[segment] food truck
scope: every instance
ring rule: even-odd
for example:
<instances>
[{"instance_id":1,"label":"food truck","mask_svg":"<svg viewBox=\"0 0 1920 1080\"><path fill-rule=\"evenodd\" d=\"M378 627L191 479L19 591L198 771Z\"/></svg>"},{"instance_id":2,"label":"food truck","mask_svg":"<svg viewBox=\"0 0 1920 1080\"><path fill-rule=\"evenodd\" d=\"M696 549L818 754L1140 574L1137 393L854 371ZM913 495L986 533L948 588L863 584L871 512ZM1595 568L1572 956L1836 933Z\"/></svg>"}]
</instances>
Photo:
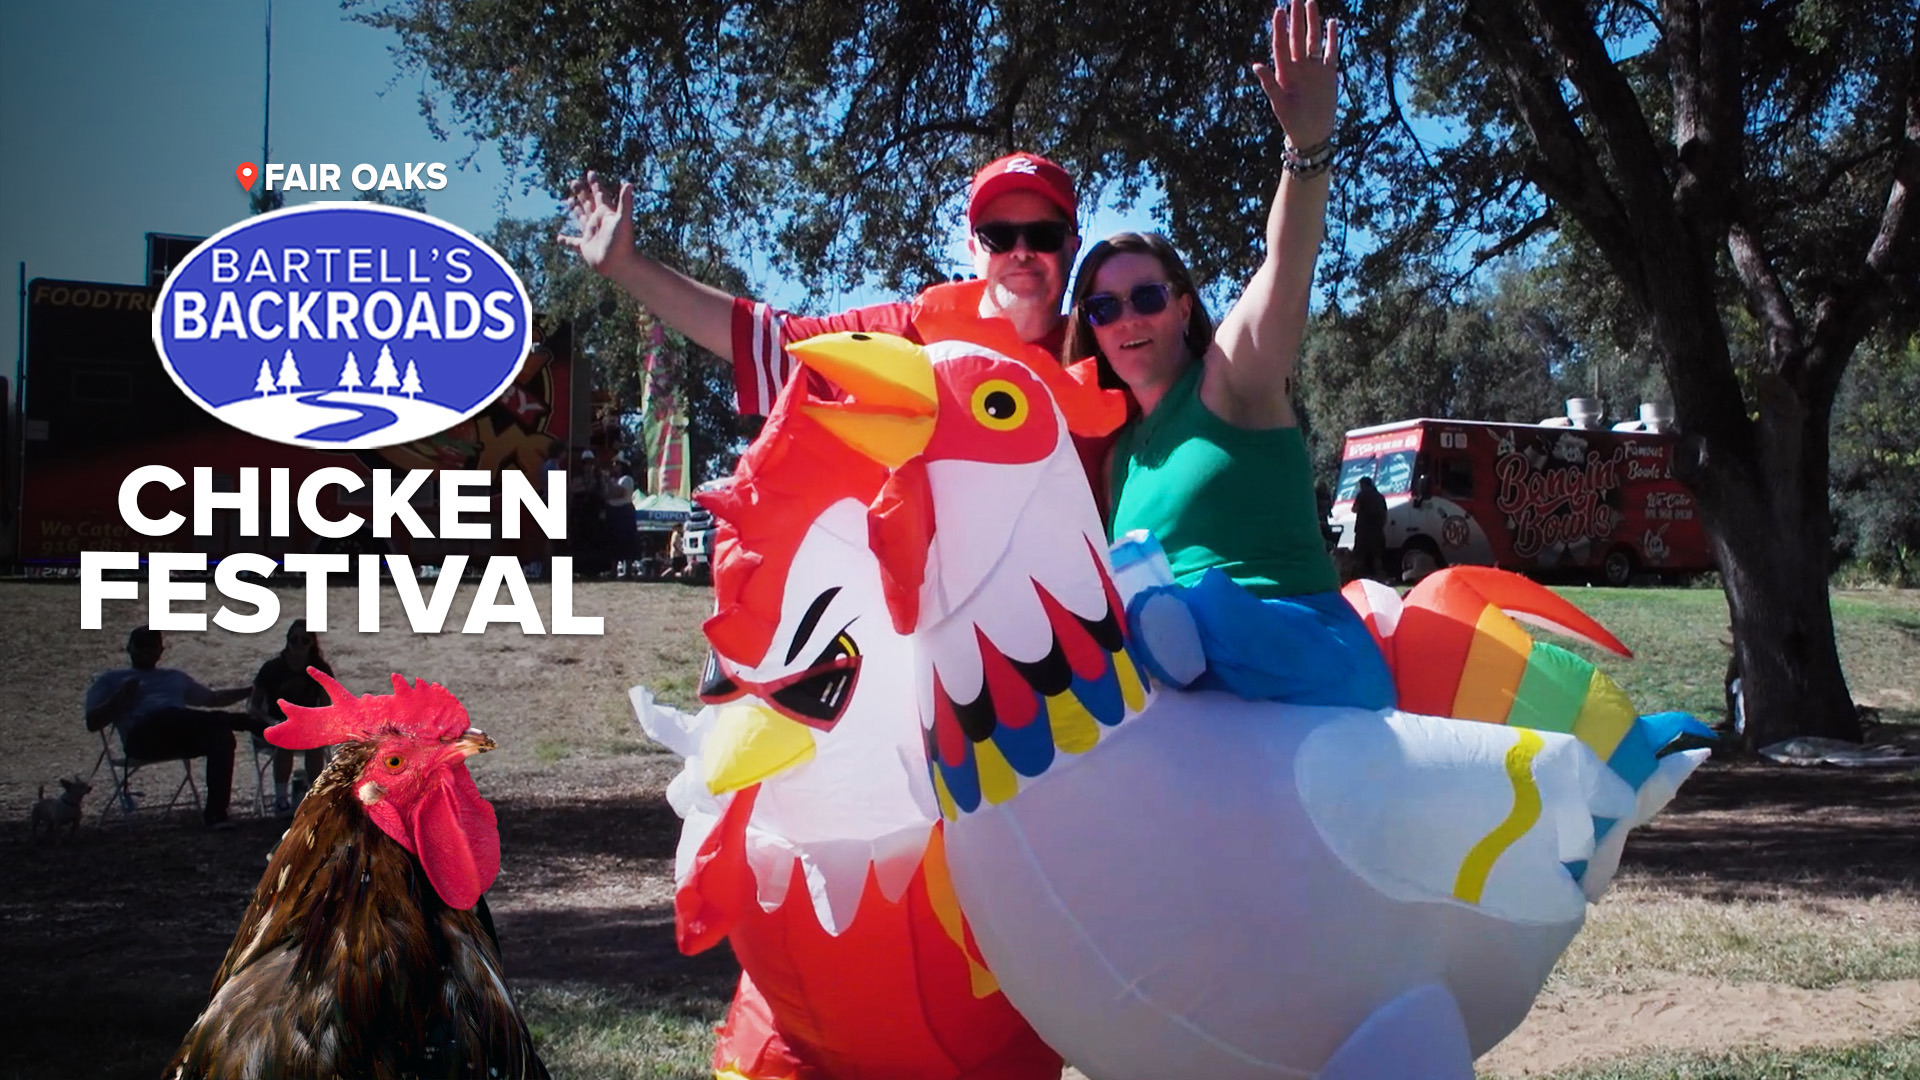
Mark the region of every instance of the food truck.
<instances>
[{"instance_id":1,"label":"food truck","mask_svg":"<svg viewBox=\"0 0 1920 1080\"><path fill-rule=\"evenodd\" d=\"M1643 405L1642 419L1605 428L1598 425L1598 411L1588 399L1569 401L1569 416L1529 424L1415 418L1346 432L1331 518L1341 549L1354 548L1354 493L1362 477L1371 477L1387 505L1384 543L1389 566L1402 572L1459 564L1496 566L1526 573L1580 574L1619 587L1649 575L1668 578L1715 568L1694 494L1673 473L1678 440L1663 409Z\"/></svg>"}]
</instances>

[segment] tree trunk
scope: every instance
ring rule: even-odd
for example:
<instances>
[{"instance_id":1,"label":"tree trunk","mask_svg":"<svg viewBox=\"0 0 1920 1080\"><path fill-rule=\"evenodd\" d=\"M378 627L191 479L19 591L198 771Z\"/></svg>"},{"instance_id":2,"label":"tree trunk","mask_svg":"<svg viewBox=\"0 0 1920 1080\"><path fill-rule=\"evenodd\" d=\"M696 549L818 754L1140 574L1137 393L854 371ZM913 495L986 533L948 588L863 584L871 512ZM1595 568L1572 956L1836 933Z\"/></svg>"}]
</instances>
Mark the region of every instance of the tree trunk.
<instances>
[{"instance_id":1,"label":"tree trunk","mask_svg":"<svg viewBox=\"0 0 1920 1080\"><path fill-rule=\"evenodd\" d=\"M1829 403L1818 390L1796 391L1775 375L1762 378L1754 460L1715 460L1710 448L1706 469L1695 482L1724 581L1742 690L1745 747L1753 751L1799 734L1858 741L1862 732L1838 656L1827 584L1831 518L1827 500Z\"/></svg>"}]
</instances>

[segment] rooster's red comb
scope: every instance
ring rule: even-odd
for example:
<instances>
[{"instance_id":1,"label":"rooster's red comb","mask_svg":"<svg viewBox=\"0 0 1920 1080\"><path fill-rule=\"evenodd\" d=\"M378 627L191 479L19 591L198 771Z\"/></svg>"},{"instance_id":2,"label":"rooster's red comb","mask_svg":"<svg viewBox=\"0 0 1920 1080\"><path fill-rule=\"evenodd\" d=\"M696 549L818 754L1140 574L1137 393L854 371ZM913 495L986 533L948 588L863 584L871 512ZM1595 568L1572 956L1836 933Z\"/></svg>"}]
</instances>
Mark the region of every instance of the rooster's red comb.
<instances>
[{"instance_id":1,"label":"rooster's red comb","mask_svg":"<svg viewBox=\"0 0 1920 1080\"><path fill-rule=\"evenodd\" d=\"M410 684L398 672L391 676L394 694L356 696L326 672L310 667L307 672L327 690L331 704L315 708L279 702L288 719L267 729L264 737L275 746L288 749L309 749L367 739L389 730L428 741L445 741L458 737L471 727L466 710L452 694L441 685L420 680Z\"/></svg>"}]
</instances>

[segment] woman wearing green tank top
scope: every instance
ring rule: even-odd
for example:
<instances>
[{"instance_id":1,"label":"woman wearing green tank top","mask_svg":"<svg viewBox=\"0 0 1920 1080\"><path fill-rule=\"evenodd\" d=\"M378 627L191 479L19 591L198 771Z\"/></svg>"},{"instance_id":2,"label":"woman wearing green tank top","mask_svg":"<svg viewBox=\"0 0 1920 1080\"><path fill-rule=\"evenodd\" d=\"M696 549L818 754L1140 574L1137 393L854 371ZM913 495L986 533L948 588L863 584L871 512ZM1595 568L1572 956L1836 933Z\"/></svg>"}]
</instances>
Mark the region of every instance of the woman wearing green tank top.
<instances>
[{"instance_id":1,"label":"woman wearing green tank top","mask_svg":"<svg viewBox=\"0 0 1920 1080\"><path fill-rule=\"evenodd\" d=\"M1077 272L1065 361L1095 356L1105 385L1128 388L1140 412L1120 433L1108 471L1111 538L1146 528L1164 547L1177 586L1138 598L1129 613L1137 619L1148 595L1169 595L1183 601L1199 630L1207 668L1191 685L1257 698L1378 708L1393 702L1390 674L1359 617L1337 592L1339 581L1320 534L1310 463L1290 398L1291 377L1301 346L1317 252L1323 237L1338 77L1337 32L1310 0L1273 13L1273 63L1253 67L1287 139L1281 180L1266 226L1266 259L1216 332L1181 256L1158 234L1121 233L1092 247Z\"/></svg>"}]
</instances>

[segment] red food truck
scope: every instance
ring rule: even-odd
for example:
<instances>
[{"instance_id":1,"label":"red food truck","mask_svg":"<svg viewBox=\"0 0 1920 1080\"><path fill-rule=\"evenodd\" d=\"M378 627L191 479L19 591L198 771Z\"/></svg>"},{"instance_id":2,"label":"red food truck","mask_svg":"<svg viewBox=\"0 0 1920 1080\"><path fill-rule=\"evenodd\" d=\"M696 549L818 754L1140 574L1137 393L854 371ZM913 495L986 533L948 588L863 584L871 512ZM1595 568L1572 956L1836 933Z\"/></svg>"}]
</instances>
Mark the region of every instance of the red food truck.
<instances>
[{"instance_id":1,"label":"red food truck","mask_svg":"<svg viewBox=\"0 0 1920 1080\"><path fill-rule=\"evenodd\" d=\"M1667 578L1715 568L1693 494L1672 473L1677 440L1654 411L1642 409L1647 419L1609 428L1578 426L1598 418L1570 403L1571 417L1537 425L1416 418L1347 432L1331 517L1342 549L1354 548L1354 493L1362 477L1371 477L1387 503L1385 546L1389 565L1407 573L1425 563L1491 565L1523 572L1585 573L1606 584L1623 586L1648 573Z\"/></svg>"}]
</instances>

